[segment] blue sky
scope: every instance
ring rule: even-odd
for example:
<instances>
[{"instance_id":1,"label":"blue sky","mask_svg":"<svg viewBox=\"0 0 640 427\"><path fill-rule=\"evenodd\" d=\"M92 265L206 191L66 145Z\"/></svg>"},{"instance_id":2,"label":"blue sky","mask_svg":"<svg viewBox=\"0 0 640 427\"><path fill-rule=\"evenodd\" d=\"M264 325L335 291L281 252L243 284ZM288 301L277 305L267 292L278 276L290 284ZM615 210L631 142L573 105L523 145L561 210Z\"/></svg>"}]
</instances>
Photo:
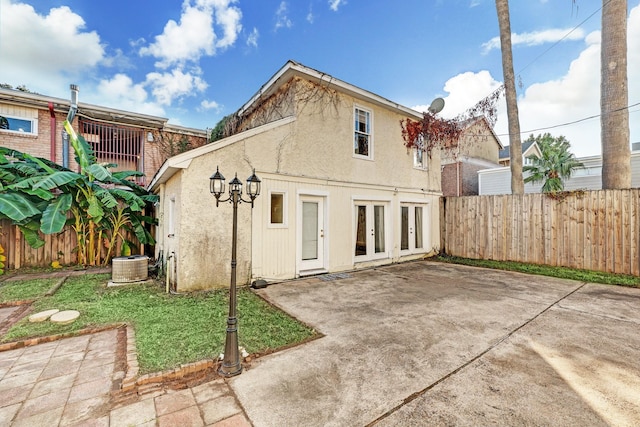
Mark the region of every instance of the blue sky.
<instances>
[{"instance_id":1,"label":"blue sky","mask_svg":"<svg viewBox=\"0 0 640 427\"><path fill-rule=\"evenodd\" d=\"M445 97L444 116L455 116L491 92L503 80L494 0L405 0L397 2L374 0L155 0L101 1L79 0L0 0L0 82L24 86L39 93L68 99L70 82L80 85L80 101L169 118L172 123L195 128L213 127L222 117L235 111L259 89L289 58L409 107L424 108L435 97ZM599 119L595 118L571 125L545 129L599 114L600 0L531 0L510 2L515 70L522 84L519 90L521 128L525 134L545 132L568 137L577 156L600 154ZM629 0L629 104L640 103L640 0ZM631 142L640 142L640 106L630 108ZM506 134L506 116L502 105L495 133Z\"/></svg>"}]
</instances>

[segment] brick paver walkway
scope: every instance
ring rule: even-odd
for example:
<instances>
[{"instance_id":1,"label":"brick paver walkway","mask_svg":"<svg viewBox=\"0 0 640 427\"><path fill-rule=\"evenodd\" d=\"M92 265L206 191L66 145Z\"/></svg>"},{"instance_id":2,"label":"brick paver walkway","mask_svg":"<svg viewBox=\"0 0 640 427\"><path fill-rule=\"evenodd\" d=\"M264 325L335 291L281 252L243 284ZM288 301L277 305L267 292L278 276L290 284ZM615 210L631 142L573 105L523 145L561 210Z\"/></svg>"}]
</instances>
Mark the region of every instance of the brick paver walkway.
<instances>
[{"instance_id":1,"label":"brick paver walkway","mask_svg":"<svg viewBox=\"0 0 640 427\"><path fill-rule=\"evenodd\" d=\"M71 425L81 421L108 415L110 393L113 383L116 352L117 331L113 330L90 335L85 335L3 352L0 358L0 425L25 426L46 426Z\"/></svg>"},{"instance_id":2,"label":"brick paver walkway","mask_svg":"<svg viewBox=\"0 0 640 427\"><path fill-rule=\"evenodd\" d=\"M36 427L71 426L75 425L112 427L129 426L188 426L251 427L250 423L226 383L221 379L178 391L160 389L139 397L135 402L112 406L112 388L124 377L124 372L118 372L116 366L117 330L110 330L93 334L74 337L8 351L0 352L0 426L23 426Z\"/></svg>"}]
</instances>

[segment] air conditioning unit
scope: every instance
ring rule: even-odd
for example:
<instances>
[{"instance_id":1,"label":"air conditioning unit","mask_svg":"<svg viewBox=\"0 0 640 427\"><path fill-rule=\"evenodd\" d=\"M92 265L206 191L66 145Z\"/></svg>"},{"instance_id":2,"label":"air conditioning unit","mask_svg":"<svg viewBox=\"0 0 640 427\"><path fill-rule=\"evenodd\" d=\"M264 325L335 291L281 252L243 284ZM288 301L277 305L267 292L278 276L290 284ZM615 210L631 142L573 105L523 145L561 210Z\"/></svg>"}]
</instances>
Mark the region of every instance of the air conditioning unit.
<instances>
[{"instance_id":1,"label":"air conditioning unit","mask_svg":"<svg viewBox=\"0 0 640 427\"><path fill-rule=\"evenodd\" d=\"M148 276L148 256L144 255L134 255L136 256L120 257L113 258L112 263L112 283L127 283L147 280Z\"/></svg>"}]
</instances>

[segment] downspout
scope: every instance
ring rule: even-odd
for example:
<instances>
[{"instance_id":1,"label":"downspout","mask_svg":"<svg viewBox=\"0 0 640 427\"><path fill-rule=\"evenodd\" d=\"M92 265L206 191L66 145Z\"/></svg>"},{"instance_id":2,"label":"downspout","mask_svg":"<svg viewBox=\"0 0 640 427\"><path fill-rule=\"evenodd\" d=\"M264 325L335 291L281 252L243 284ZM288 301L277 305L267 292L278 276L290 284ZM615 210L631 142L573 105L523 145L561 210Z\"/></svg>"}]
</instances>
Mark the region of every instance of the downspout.
<instances>
[{"instance_id":1,"label":"downspout","mask_svg":"<svg viewBox=\"0 0 640 427\"><path fill-rule=\"evenodd\" d=\"M76 114L77 110L78 94L79 90L77 85L71 83L70 87L71 91L71 99L70 108L67 116L67 120L71 125ZM65 131L63 131L63 167L68 168L69 166L69 138Z\"/></svg>"},{"instance_id":2,"label":"downspout","mask_svg":"<svg viewBox=\"0 0 640 427\"><path fill-rule=\"evenodd\" d=\"M56 119L55 115L53 102L48 102L48 107L50 114L51 119L50 124L50 160L55 163L56 161Z\"/></svg>"},{"instance_id":3,"label":"downspout","mask_svg":"<svg viewBox=\"0 0 640 427\"><path fill-rule=\"evenodd\" d=\"M171 253L167 258L166 263L167 263L166 270L166 284L165 288L166 293L170 293L170 281L171 265L170 263L176 253L172 252Z\"/></svg>"}]
</instances>

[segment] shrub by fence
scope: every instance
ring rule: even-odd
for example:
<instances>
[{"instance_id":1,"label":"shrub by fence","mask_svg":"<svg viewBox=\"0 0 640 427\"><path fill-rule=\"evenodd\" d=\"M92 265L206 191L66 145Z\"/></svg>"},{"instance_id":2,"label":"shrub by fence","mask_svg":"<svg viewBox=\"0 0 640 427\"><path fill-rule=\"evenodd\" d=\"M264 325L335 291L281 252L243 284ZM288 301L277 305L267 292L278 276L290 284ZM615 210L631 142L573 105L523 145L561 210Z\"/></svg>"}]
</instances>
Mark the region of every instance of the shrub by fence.
<instances>
[{"instance_id":1,"label":"shrub by fence","mask_svg":"<svg viewBox=\"0 0 640 427\"><path fill-rule=\"evenodd\" d=\"M17 226L13 226L9 220L0 220L0 244L5 250L6 261L5 262L6 270L13 269L18 269L22 267L43 267L50 266L53 261L57 261L63 265L77 264L77 249L76 235L74 231L70 226L66 226L61 233L49 235L40 234L46 244L36 250L28 245ZM135 235L128 235L126 239L135 242L137 247L140 246ZM119 256L122 243L118 242L114 256ZM107 251L103 247L103 253ZM135 251L136 247L131 249Z\"/></svg>"},{"instance_id":2,"label":"shrub by fence","mask_svg":"<svg viewBox=\"0 0 640 427\"><path fill-rule=\"evenodd\" d=\"M623 190L605 190L565 193L566 197L556 199L542 194L447 197L441 205L441 247L447 254L468 258L523 262L636 275L640 275L640 189Z\"/></svg>"}]
</instances>

